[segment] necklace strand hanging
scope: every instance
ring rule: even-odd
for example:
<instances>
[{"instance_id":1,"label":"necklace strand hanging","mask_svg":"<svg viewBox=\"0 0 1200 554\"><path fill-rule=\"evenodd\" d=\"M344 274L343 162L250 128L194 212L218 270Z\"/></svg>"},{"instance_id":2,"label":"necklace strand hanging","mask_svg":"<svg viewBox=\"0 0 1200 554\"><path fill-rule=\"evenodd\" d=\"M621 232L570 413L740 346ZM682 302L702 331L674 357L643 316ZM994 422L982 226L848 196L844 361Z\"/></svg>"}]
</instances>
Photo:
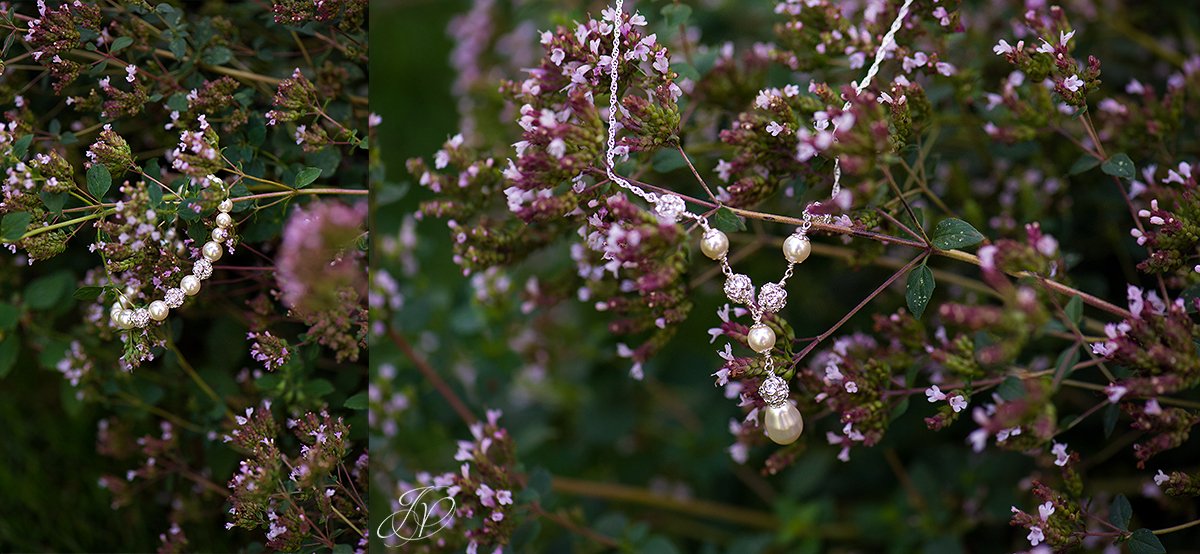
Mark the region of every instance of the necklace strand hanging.
<instances>
[{"instance_id":1,"label":"necklace strand hanging","mask_svg":"<svg viewBox=\"0 0 1200 554\"><path fill-rule=\"evenodd\" d=\"M117 328L124 330L146 328L153 322L162 322L168 317L170 310L180 308L187 297L194 296L200 292L202 282L213 274L213 263L221 259L225 245L232 247L234 240L233 220L231 214L235 203L228 197L228 190L222 186L222 199L219 204L210 238L200 249L200 256L194 261L191 274L185 275L181 280L179 286L167 290L162 299L157 299L142 307L134 306L132 297L137 291L127 290L121 294L110 310L111 323Z\"/></svg>"},{"instance_id":2,"label":"necklace strand hanging","mask_svg":"<svg viewBox=\"0 0 1200 554\"><path fill-rule=\"evenodd\" d=\"M758 392L765 405L764 426L767 436L776 443L786 445L796 441L803 431L803 417L791 401L788 382L776 374L771 353L776 341L775 332L761 321L766 313L776 313L784 308L787 299L786 282L793 274L794 266L806 260L812 251L807 233L815 220L827 224L831 221L831 215L813 215L813 210L822 204L818 201L809 202L802 214L803 222L783 243L783 253L788 265L779 282L768 282L759 289L756 297L754 284L747 275L734 273L728 261L729 239L723 232L710 226L706 216L689 212L681 196L648 192L616 174L614 170L617 126L619 64L621 32L624 0L616 0L613 18L613 42L610 66L610 89L606 170L610 180L651 204L660 219L672 223L681 218L694 220L703 230L700 247L705 256L718 262L726 278L723 291L731 301L745 305L749 308L754 322L747 334L747 342L751 349L763 356L763 364L768 376L760 383ZM894 44L894 37L907 15L913 0L905 0L877 50L872 64L862 81L854 85L856 96L869 86L888 52ZM831 200L840 194L840 159L835 156ZM843 111L851 109L850 100L843 105ZM837 123L835 119L832 129L836 135Z\"/></svg>"}]
</instances>

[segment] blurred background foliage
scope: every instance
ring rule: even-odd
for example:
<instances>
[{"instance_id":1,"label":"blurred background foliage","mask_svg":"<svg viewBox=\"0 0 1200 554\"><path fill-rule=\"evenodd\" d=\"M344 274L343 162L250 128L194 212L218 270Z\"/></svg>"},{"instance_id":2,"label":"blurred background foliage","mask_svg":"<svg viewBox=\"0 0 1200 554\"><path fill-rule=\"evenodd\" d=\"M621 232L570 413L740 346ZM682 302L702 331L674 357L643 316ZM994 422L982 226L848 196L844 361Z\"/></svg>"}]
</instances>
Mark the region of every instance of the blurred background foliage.
<instances>
[{"instance_id":1,"label":"blurred background foliage","mask_svg":"<svg viewBox=\"0 0 1200 554\"><path fill-rule=\"evenodd\" d=\"M858 448L846 464L821 437L832 422L807 421L810 441L795 465L772 477L755 470L772 447L758 448L744 467L730 460L728 422L742 413L713 386L710 375L721 366L707 334L724 299L711 281L696 292L694 313L662 352L647 364L644 382L629 379L629 361L618 358L606 317L586 303L570 302L525 312L518 294L529 278L574 271L564 241L529 259L507 276L507 289L479 303L480 286L451 261L451 238L442 219L413 220L412 212L431 195L413 182L402 161L415 156L429 159L458 128L447 24L471 5L464 0L381 1L372 2L372 109L383 118L373 217L374 267L398 280L403 304L386 322L461 396L477 417L490 408L501 409L527 475L553 476L538 493L542 505L619 541L625 550L639 552L998 552L1029 549L1024 530L1009 528L1010 506L1031 506L1027 480L1036 465L1024 455L991 449L984 455L973 454L963 441L973 426L968 417L941 432L927 431L923 419L936 411L918 394L876 448ZM373 386L380 391L372 404L373 514L377 523L416 473L455 471L455 440L471 437L466 425L393 339L377 327L371 342ZM1138 280L1127 257L1137 247L1127 235L1128 211L1095 175L1079 177L1068 198L1049 202L1024 189L1017 202L1025 221L1040 220L1077 259L1071 273L1080 288L1122 304L1125 283ZM1146 63L1142 49L1151 36L1180 51L1194 51L1200 18L1189 2L1067 2L1069 15L1091 23L1082 49L1104 60L1104 81L1116 90L1135 75L1163 75L1163 63ZM798 336L817 335L891 274L892 270L814 256L792 280L790 314ZM1099 456L1088 486L1132 498L1136 526L1161 527L1178 523L1178 513L1200 515L1200 506L1171 500L1172 517L1163 517L1164 501L1141 495L1151 475L1134 467L1131 432L1120 430L1109 439L1099 418L1091 418L1070 431L1071 449ZM734 40L740 47L769 37L773 2L723 2L694 2L691 23L700 26L705 44ZM499 2L494 26L504 31L531 20L539 31L580 19L605 7L604 2ZM586 552L608 550L550 521L529 519L518 532L513 551ZM870 330L872 314L890 314L905 304L899 288L851 320L842 331ZM1157 458L1158 465L1196 470L1199 451L1194 442ZM772 252L743 261L749 275L775 275L780 258ZM1042 147L1033 142L1011 147L992 142L985 154L1027 159ZM1183 533L1162 537L1170 552L1195 552L1199 534ZM983 56L1006 30L985 36L971 31L953 40L971 43ZM1092 396L1065 394L1064 420L1093 404ZM512 117L479 123L505 129L511 143L520 139ZM973 293L943 282L935 296L973 299ZM637 2L637 8L654 21L668 1ZM533 341L544 347L543 359L531 360L521 355ZM989 206L968 201L967 214L985 220ZM984 9L990 2L964 2L964 13ZM676 169L672 183L688 182ZM709 267L697 262L692 278Z\"/></svg>"},{"instance_id":2,"label":"blurred background foliage","mask_svg":"<svg viewBox=\"0 0 1200 554\"><path fill-rule=\"evenodd\" d=\"M324 408L346 419L354 447L346 462L350 468L367 444L365 403L346 400L366 397L366 359L337 361L331 351L304 337L311 327L274 310L269 291L277 286L270 255L276 252L288 213L311 200L300 196L268 206L243 203L236 208L245 248L222 263L256 271L236 274L221 267L198 295L160 327L172 348L154 347L155 359L130 372L117 364L123 346L116 333L98 337L87 312L95 297L76 297L84 273L97 270L102 259L87 248L96 235L90 225L68 226L74 238L61 256L31 264L26 256L0 252L0 427L4 428L0 456L0 552L154 552L176 522L189 540L184 550L208 552L263 552L266 530L228 529L228 484L245 456L220 439L237 425L232 411L274 400L276 415L294 416ZM100 2L105 33L129 33L136 12L185 35L176 44L193 52L223 52L180 69L172 57L141 69L182 100L190 87L202 87L220 64L236 64L245 76L286 77L309 55L296 46L306 40L317 62L338 68L347 94L366 94L365 51L360 65L312 46L318 25L305 22L287 29L273 22L270 3L186 2L187 14L179 4ZM323 184L363 189L368 179L366 149L333 147L307 155L294 140L289 124L264 132L263 116L271 107L276 88L253 80L235 85L245 103L230 101L220 109L250 111L260 138L251 143L252 130L222 131L226 156L254 162L249 174L291 181L307 162L325 169ZM84 183L84 152L96 137L68 132L98 122L88 109L66 110L48 75L23 54L25 65L0 69L0 107L12 118L39 135L28 153L57 151L70 160L78 183ZM131 137L132 144L152 143L135 154L138 164L171 166L164 156L180 140L158 93L136 117L103 119ZM251 357L248 330L264 325L293 343L292 359L272 373ZM173 422L174 446L159 458L159 472L151 478L127 478L127 473L154 465L135 441L146 435L159 438L165 421ZM81 343L89 368L74 387L60 365L74 342ZM357 117L348 102L328 97L325 109L366 133L365 105ZM122 65L104 63L75 83L90 87L105 74L126 75ZM225 26L221 42L258 57L209 46L215 20ZM25 53L28 48L5 28L5 58ZM117 61L163 44L140 42L127 42ZM0 6L28 17L39 13L34 1ZM122 497L100 482L105 475L124 486ZM165 205L158 210L163 229L176 221ZM301 443L281 436L280 447L294 453ZM262 300L263 311L253 315L246 307L251 300ZM122 179L115 179L109 198L117 200ZM227 114L211 109L212 118L223 123ZM210 229L197 225L191 231L205 237ZM176 474L168 461L187 466ZM142 33L139 41L159 40ZM64 2L47 2L52 11ZM233 193L249 194L241 184ZM90 53L97 48L85 38Z\"/></svg>"}]
</instances>

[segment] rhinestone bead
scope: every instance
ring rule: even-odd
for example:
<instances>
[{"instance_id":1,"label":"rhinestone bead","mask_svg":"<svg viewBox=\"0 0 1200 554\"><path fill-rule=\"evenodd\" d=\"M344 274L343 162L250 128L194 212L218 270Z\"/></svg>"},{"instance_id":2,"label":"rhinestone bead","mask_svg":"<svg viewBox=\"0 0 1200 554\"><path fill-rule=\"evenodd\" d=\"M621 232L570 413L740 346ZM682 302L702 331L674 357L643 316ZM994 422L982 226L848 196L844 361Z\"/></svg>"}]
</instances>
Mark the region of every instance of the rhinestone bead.
<instances>
[{"instance_id":1,"label":"rhinestone bead","mask_svg":"<svg viewBox=\"0 0 1200 554\"><path fill-rule=\"evenodd\" d=\"M686 209L684 201L680 196L672 194L666 194L659 197L655 207L655 211L659 218L668 223L674 223Z\"/></svg>"},{"instance_id":2,"label":"rhinestone bead","mask_svg":"<svg viewBox=\"0 0 1200 554\"><path fill-rule=\"evenodd\" d=\"M758 300L759 307L769 313L775 313L782 309L786 304L787 298L787 290L772 281L763 285L759 291Z\"/></svg>"},{"instance_id":3,"label":"rhinestone bead","mask_svg":"<svg viewBox=\"0 0 1200 554\"><path fill-rule=\"evenodd\" d=\"M185 294L180 288L172 288L167 290L164 297L164 301L170 309L174 309L178 308L184 304Z\"/></svg>"},{"instance_id":4,"label":"rhinestone bead","mask_svg":"<svg viewBox=\"0 0 1200 554\"><path fill-rule=\"evenodd\" d=\"M130 322L134 327L141 328L145 328L149 323L150 319L150 315L148 310L144 308L139 308L132 311Z\"/></svg>"},{"instance_id":5,"label":"rhinestone bead","mask_svg":"<svg viewBox=\"0 0 1200 554\"><path fill-rule=\"evenodd\" d=\"M211 263L206 259L200 259L195 262L193 269L193 275L200 279L207 279L212 275L213 267Z\"/></svg>"},{"instance_id":6,"label":"rhinestone bead","mask_svg":"<svg viewBox=\"0 0 1200 554\"><path fill-rule=\"evenodd\" d=\"M728 298L735 302L746 304L751 303L754 299L754 288L751 279L747 276L743 274L734 274L727 279L724 286L724 291Z\"/></svg>"},{"instance_id":7,"label":"rhinestone bead","mask_svg":"<svg viewBox=\"0 0 1200 554\"><path fill-rule=\"evenodd\" d=\"M786 402L789 397L789 388L787 382L777 375L770 375L767 379L762 382L759 387L758 392L760 396L767 405L780 405Z\"/></svg>"}]
</instances>

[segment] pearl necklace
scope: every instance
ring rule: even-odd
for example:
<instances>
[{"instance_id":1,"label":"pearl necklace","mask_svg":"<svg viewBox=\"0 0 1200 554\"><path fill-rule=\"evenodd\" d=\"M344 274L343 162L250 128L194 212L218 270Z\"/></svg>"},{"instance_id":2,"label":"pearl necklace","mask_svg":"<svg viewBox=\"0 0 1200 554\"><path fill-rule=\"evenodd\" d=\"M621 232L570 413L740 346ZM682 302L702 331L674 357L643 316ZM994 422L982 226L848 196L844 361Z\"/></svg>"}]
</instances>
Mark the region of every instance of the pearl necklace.
<instances>
[{"instance_id":1,"label":"pearl necklace","mask_svg":"<svg viewBox=\"0 0 1200 554\"><path fill-rule=\"evenodd\" d=\"M776 313L783 309L787 300L786 282L793 274L794 266L806 260L812 251L807 233L815 220L829 225L831 215L813 215L812 210L822 204L818 201L809 202L802 213L803 223L783 242L783 253L788 265L780 281L765 283L756 295L752 280L747 275L734 273L728 261L729 239L723 232L710 226L706 216L689 212L682 197L670 193L660 194L648 192L616 174L614 170L617 125L618 77L623 0L616 0L613 18L613 44L610 65L610 90L606 163L607 178L650 203L661 222L674 223L681 218L694 220L703 230L700 245L702 253L719 263L725 276L724 293L733 302L743 304L749 308L754 322L747 334L747 342L751 349L763 356L763 364L768 376L759 384L758 393L765 405L764 426L767 436L776 443L786 445L796 441L803 431L803 417L791 401L788 382L775 373L773 357L769 354L776 344L776 333L762 322L763 314ZM894 44L894 37L907 15L913 0L905 0L877 50L873 63L861 83L855 84L855 95L859 94L870 84L887 53ZM831 200L840 194L840 159L835 156ZM849 110L852 104L847 100L842 111ZM832 129L836 135L838 122L834 120Z\"/></svg>"},{"instance_id":2,"label":"pearl necklace","mask_svg":"<svg viewBox=\"0 0 1200 554\"><path fill-rule=\"evenodd\" d=\"M192 273L183 277L178 287L168 289L162 299L154 300L144 307L134 307L131 296L137 292L129 288L121 294L110 310L110 318L113 325L120 330L139 329L148 327L151 321L162 322L168 317L170 310L180 308L187 297L194 296L200 292L202 281L208 279L213 273L213 263L221 259L225 243L232 249L233 229L233 220L230 214L234 206L233 201L228 198L228 191L223 189L223 199L218 205L218 210L209 241L204 244L200 251L200 256L193 264Z\"/></svg>"}]
</instances>

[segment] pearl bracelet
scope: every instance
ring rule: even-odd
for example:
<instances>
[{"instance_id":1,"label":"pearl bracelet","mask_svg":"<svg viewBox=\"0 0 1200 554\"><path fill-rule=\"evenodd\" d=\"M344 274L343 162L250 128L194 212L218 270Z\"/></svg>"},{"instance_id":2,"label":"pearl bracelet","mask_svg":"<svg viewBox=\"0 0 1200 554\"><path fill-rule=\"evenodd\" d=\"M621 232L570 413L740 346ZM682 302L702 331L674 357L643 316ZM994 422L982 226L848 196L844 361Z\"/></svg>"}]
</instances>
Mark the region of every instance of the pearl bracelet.
<instances>
[{"instance_id":1,"label":"pearl bracelet","mask_svg":"<svg viewBox=\"0 0 1200 554\"><path fill-rule=\"evenodd\" d=\"M223 254L224 245L232 246L234 220L230 214L234 206L233 201L226 197L219 204L211 239L202 246L199 258L193 264L192 273L183 277L178 287L168 289L162 299L153 301L144 307L133 307L131 296L136 292L128 288L113 305L110 310L110 318L113 326L122 330L147 328L153 322L162 322L167 318L171 310L181 307L187 297L194 296L200 292L202 281L208 279L213 273L213 263L219 260Z\"/></svg>"}]
</instances>

